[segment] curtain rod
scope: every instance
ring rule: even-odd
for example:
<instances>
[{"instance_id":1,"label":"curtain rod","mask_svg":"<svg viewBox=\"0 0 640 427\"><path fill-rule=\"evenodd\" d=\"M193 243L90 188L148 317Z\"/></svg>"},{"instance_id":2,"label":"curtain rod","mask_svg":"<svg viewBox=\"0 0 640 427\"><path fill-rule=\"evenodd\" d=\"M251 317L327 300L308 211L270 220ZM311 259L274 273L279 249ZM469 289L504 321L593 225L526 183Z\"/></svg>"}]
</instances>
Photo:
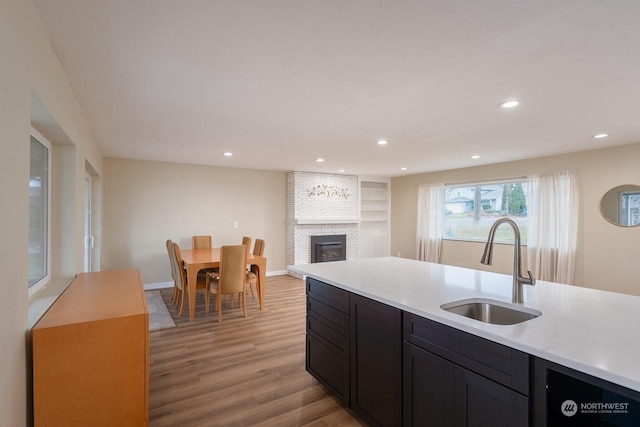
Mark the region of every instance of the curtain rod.
<instances>
[{"instance_id":1,"label":"curtain rod","mask_svg":"<svg viewBox=\"0 0 640 427\"><path fill-rule=\"evenodd\" d=\"M444 183L445 186L461 186L466 185L470 186L476 184L494 183L497 184L508 182L517 181L525 181L529 178L526 176L521 176L517 177L513 177L490 179L469 181L449 182Z\"/></svg>"}]
</instances>

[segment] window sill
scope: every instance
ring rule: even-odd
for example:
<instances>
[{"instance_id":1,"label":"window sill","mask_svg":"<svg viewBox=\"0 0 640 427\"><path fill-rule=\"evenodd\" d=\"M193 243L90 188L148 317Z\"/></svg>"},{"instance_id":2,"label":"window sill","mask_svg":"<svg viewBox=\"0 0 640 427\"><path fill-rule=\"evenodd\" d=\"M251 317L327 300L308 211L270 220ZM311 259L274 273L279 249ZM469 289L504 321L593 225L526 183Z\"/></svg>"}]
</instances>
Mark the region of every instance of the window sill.
<instances>
[{"instance_id":1,"label":"window sill","mask_svg":"<svg viewBox=\"0 0 640 427\"><path fill-rule=\"evenodd\" d=\"M466 243L475 243L486 244L486 240L477 240L458 238L453 238L447 237L449 238L442 238L443 241L461 242ZM512 245L515 243L512 241L500 241L496 240L494 244ZM526 247L528 243L524 242L520 245Z\"/></svg>"},{"instance_id":2,"label":"window sill","mask_svg":"<svg viewBox=\"0 0 640 427\"><path fill-rule=\"evenodd\" d=\"M73 278L68 278L66 279L54 280L49 282L29 298L28 303L28 330L31 330L40 319L55 302L73 280Z\"/></svg>"}]
</instances>

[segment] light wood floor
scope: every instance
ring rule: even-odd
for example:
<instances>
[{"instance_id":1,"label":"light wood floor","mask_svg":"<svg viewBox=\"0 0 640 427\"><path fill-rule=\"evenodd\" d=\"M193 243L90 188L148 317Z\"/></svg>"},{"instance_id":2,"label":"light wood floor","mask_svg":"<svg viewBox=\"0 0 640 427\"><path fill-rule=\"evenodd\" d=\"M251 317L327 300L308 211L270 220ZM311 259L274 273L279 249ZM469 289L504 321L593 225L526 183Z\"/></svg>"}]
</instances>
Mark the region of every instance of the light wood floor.
<instances>
[{"instance_id":1,"label":"light wood floor","mask_svg":"<svg viewBox=\"0 0 640 427\"><path fill-rule=\"evenodd\" d=\"M170 302L172 290L167 289L161 292L178 327L150 332L150 426L359 426L364 425L321 386L304 370L305 350L305 286L302 280L289 276L268 277L264 311L260 311L257 298L248 297L248 318L242 317L242 309L229 309L228 300L223 307L223 323L217 323L217 312L205 313L203 291L197 291L196 322L188 322L188 314L178 317Z\"/></svg>"}]
</instances>

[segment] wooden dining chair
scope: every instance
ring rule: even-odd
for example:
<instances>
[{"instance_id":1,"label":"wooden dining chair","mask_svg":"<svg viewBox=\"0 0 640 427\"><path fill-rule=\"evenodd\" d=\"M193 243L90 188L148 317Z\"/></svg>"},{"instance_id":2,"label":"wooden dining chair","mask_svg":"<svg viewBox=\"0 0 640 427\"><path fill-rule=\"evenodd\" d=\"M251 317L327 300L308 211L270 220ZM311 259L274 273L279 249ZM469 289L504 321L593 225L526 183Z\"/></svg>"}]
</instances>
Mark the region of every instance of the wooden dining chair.
<instances>
[{"instance_id":1,"label":"wooden dining chair","mask_svg":"<svg viewBox=\"0 0 640 427\"><path fill-rule=\"evenodd\" d=\"M247 254L248 254L251 247L252 238L245 236L243 236L242 241L242 245L245 245L247 249Z\"/></svg>"},{"instance_id":2,"label":"wooden dining chair","mask_svg":"<svg viewBox=\"0 0 640 427\"><path fill-rule=\"evenodd\" d=\"M174 284L173 289L172 301L176 307L178 295L178 281L176 273L175 264L174 258L175 254L173 250L173 241L169 239L166 241L166 245L170 264L171 272L171 276Z\"/></svg>"},{"instance_id":3,"label":"wooden dining chair","mask_svg":"<svg viewBox=\"0 0 640 427\"><path fill-rule=\"evenodd\" d=\"M173 302L173 306L177 308L178 306L178 299L180 291L180 288L178 284L180 279L180 274L176 268L176 262L175 258L176 254L173 248L173 240L169 239L167 241L167 252L169 255L169 265L171 268L171 277L173 280L173 294L171 297L171 302Z\"/></svg>"},{"instance_id":4,"label":"wooden dining chair","mask_svg":"<svg viewBox=\"0 0 640 427\"><path fill-rule=\"evenodd\" d=\"M239 299L239 306L241 305L243 309L244 317L247 318L246 295L246 271L247 253L245 245L225 245L220 248L220 269L219 273L208 273L206 276L206 284L207 294L205 304L205 310L209 313L209 298L210 294L214 294L214 302L218 315L218 321L222 323L222 295L231 295L231 301L233 301L233 296L238 293Z\"/></svg>"},{"instance_id":5,"label":"wooden dining chair","mask_svg":"<svg viewBox=\"0 0 640 427\"><path fill-rule=\"evenodd\" d=\"M212 236L208 235L195 235L193 236L192 237L192 249L201 249L212 248Z\"/></svg>"},{"instance_id":6,"label":"wooden dining chair","mask_svg":"<svg viewBox=\"0 0 640 427\"><path fill-rule=\"evenodd\" d=\"M174 308L178 308L180 303L181 294L183 290L182 277L180 273L180 268L177 261L176 256L175 247L176 243L172 241L168 244L169 255L170 259L172 272L172 276L174 279L174 290L172 299L174 306Z\"/></svg>"},{"instance_id":7,"label":"wooden dining chair","mask_svg":"<svg viewBox=\"0 0 640 427\"><path fill-rule=\"evenodd\" d=\"M212 236L208 235L193 235L192 238L192 249L208 249L212 248ZM209 268L201 270L202 274L205 274L210 272L214 272L214 273L218 272L218 268L217 267L213 268Z\"/></svg>"},{"instance_id":8,"label":"wooden dining chair","mask_svg":"<svg viewBox=\"0 0 640 427\"><path fill-rule=\"evenodd\" d=\"M253 298L255 298L254 287L256 288L255 292L257 292L258 268L257 266L251 264L250 270L247 271L246 276L246 281L247 285L250 289L251 294ZM254 244L253 255L263 256L265 247L265 241L262 239L256 239Z\"/></svg>"},{"instance_id":9,"label":"wooden dining chair","mask_svg":"<svg viewBox=\"0 0 640 427\"><path fill-rule=\"evenodd\" d=\"M177 243L173 242L174 266L178 276L177 284L180 301L179 315L182 316L184 309L188 290L187 273L184 268L180 247ZM200 289L207 290L206 285L206 275L203 271L202 275L199 271L197 278L196 290ZM208 299L208 296L205 292L205 298ZM177 299L175 304L177 305Z\"/></svg>"}]
</instances>

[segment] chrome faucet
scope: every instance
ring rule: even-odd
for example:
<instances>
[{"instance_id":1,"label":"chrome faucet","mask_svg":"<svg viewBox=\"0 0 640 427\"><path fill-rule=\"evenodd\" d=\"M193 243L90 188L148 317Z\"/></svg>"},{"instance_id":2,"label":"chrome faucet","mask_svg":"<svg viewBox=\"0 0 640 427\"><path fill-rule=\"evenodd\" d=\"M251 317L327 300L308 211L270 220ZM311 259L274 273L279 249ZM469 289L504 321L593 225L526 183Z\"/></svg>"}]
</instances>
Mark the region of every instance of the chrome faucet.
<instances>
[{"instance_id":1,"label":"chrome faucet","mask_svg":"<svg viewBox=\"0 0 640 427\"><path fill-rule=\"evenodd\" d=\"M512 299L513 303L521 304L524 302L523 293L523 284L534 286L536 281L531 272L527 270L528 277L522 276L521 257L521 237L519 229L516 223L512 220L508 218L501 218L494 223L490 229L488 239L486 243L483 255L480 262L486 265L492 265L493 248L496 231L502 223L506 223L512 226L515 235L514 250L513 282Z\"/></svg>"}]
</instances>

